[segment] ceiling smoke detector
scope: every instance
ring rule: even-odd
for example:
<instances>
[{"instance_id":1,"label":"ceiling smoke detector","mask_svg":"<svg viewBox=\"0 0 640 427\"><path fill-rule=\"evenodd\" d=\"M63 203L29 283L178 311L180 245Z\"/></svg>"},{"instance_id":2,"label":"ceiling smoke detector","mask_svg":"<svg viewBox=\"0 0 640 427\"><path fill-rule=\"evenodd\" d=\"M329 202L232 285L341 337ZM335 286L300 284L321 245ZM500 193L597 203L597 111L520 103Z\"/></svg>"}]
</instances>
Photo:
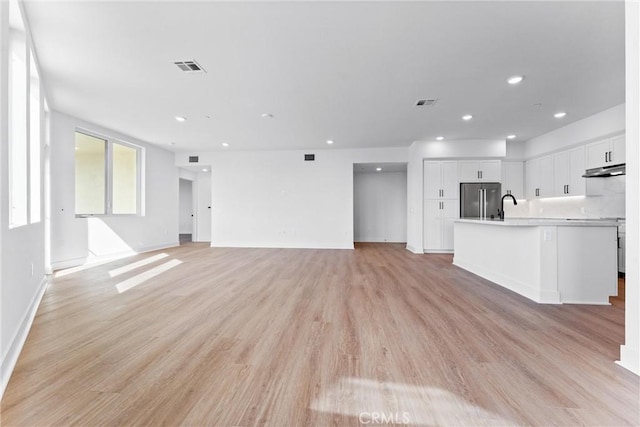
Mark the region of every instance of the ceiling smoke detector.
<instances>
[{"instance_id":1,"label":"ceiling smoke detector","mask_svg":"<svg viewBox=\"0 0 640 427\"><path fill-rule=\"evenodd\" d=\"M438 100L439 99L420 99L416 102L416 106L421 106L419 107L426 106L431 106L435 105Z\"/></svg>"},{"instance_id":2,"label":"ceiling smoke detector","mask_svg":"<svg viewBox=\"0 0 640 427\"><path fill-rule=\"evenodd\" d=\"M174 63L181 71L189 73L206 73L206 72L195 60L192 60L188 61L175 61Z\"/></svg>"}]
</instances>

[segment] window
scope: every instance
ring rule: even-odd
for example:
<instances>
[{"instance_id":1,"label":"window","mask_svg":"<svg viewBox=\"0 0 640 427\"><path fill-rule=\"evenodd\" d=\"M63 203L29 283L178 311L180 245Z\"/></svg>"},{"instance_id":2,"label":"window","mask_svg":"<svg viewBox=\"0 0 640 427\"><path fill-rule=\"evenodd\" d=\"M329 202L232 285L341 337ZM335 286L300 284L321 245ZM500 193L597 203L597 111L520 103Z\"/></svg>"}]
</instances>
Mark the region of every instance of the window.
<instances>
[{"instance_id":1,"label":"window","mask_svg":"<svg viewBox=\"0 0 640 427\"><path fill-rule=\"evenodd\" d=\"M94 136L81 132L76 132L75 139L75 174L76 216L140 214L140 168L141 148L136 146L104 138Z\"/></svg>"},{"instance_id":2,"label":"window","mask_svg":"<svg viewBox=\"0 0 640 427\"><path fill-rule=\"evenodd\" d=\"M10 53L9 76L9 163L9 175L10 209L9 215L10 227L18 227L28 223L28 169L27 157L28 153L27 140L27 48L24 27L18 5L14 0L10 4L10 28L9 47Z\"/></svg>"},{"instance_id":3,"label":"window","mask_svg":"<svg viewBox=\"0 0 640 427\"><path fill-rule=\"evenodd\" d=\"M29 132L29 168L30 184L30 222L33 223L39 222L41 218L41 130L42 126L41 113L40 81L33 53L30 54L30 81L29 120L30 127Z\"/></svg>"},{"instance_id":4,"label":"window","mask_svg":"<svg viewBox=\"0 0 640 427\"><path fill-rule=\"evenodd\" d=\"M24 23L18 2L13 0L9 4L9 141L8 145L9 155L9 227L13 228L41 221L42 199L42 177L41 136L45 125L42 112L43 99L40 80L38 73L36 59L26 37Z\"/></svg>"}]
</instances>

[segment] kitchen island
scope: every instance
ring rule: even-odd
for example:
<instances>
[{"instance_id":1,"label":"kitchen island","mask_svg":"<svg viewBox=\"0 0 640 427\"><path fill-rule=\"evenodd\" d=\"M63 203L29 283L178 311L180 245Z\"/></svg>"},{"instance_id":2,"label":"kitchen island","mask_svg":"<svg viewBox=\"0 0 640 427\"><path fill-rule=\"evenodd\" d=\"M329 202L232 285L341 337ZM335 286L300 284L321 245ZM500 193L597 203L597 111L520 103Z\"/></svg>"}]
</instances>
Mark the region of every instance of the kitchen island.
<instances>
[{"instance_id":1,"label":"kitchen island","mask_svg":"<svg viewBox=\"0 0 640 427\"><path fill-rule=\"evenodd\" d=\"M617 294L617 222L612 220L517 219L499 220L482 220L460 219L454 222L454 265L469 271L539 303L560 304L564 303L609 305L609 297Z\"/></svg>"}]
</instances>

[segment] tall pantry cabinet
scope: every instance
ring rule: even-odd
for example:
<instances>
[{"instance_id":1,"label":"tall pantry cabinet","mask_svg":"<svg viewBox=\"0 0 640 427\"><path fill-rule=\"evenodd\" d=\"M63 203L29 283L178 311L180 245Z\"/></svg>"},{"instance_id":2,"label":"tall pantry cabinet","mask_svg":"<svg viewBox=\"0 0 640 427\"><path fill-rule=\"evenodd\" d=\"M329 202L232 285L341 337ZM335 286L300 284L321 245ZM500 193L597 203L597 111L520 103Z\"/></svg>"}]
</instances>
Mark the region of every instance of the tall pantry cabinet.
<instances>
[{"instance_id":1,"label":"tall pantry cabinet","mask_svg":"<svg viewBox=\"0 0 640 427\"><path fill-rule=\"evenodd\" d=\"M424 252L453 252L453 221L459 217L459 194L458 161L432 161L424 160L423 171L424 207L423 216L423 246Z\"/></svg>"}]
</instances>

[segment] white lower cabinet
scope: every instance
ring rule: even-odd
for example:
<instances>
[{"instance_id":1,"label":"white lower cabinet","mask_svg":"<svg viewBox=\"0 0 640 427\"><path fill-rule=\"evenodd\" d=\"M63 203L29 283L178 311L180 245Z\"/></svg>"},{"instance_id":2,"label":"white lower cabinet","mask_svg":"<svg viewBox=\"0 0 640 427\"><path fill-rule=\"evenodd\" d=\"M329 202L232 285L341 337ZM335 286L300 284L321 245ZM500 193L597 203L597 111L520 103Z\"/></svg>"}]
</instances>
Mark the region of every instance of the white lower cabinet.
<instances>
[{"instance_id":1,"label":"white lower cabinet","mask_svg":"<svg viewBox=\"0 0 640 427\"><path fill-rule=\"evenodd\" d=\"M423 240L424 252L453 252L453 221L459 217L459 200L455 199L448 200L424 200L424 222L423 227L424 233Z\"/></svg>"}]
</instances>

